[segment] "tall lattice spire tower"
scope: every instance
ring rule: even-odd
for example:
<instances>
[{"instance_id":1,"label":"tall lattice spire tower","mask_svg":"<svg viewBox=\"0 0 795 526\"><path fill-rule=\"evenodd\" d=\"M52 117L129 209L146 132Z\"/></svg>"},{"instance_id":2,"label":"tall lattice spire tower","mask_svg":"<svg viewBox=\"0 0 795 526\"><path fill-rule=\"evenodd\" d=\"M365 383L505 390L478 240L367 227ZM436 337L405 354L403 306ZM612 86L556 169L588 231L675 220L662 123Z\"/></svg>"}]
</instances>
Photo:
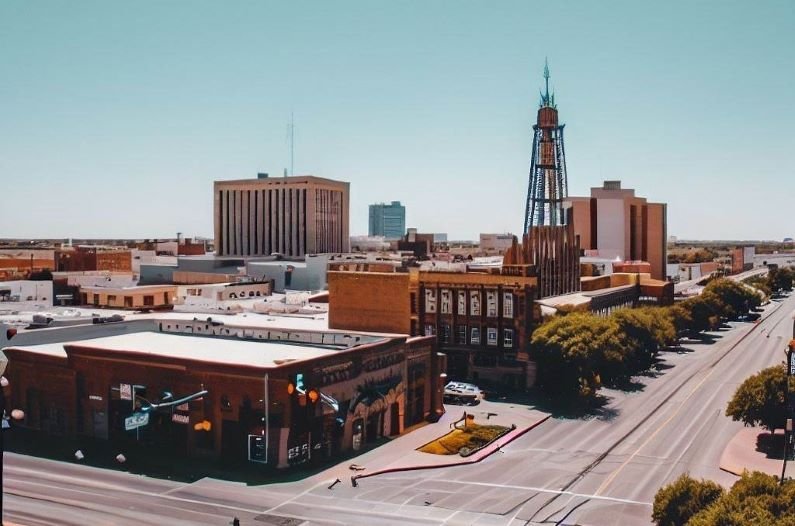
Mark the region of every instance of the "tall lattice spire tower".
<instances>
[{"instance_id":1,"label":"tall lattice spire tower","mask_svg":"<svg viewBox=\"0 0 795 526\"><path fill-rule=\"evenodd\" d=\"M563 134L564 125L558 123L558 114L554 94L549 91L549 73L548 62L545 61L544 73L545 89L541 96L537 118L537 123L533 126L534 134L524 226L524 232L528 233L532 227L565 225L566 221L563 210L563 201L567 196L567 180Z\"/></svg>"}]
</instances>

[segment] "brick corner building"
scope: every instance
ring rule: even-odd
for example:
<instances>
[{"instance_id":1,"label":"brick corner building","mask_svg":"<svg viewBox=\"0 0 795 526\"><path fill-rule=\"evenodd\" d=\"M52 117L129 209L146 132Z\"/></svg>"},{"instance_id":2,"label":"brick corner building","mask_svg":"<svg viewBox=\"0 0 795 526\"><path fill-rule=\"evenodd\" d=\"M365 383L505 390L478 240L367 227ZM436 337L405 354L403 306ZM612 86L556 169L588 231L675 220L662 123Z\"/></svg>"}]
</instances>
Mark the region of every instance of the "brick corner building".
<instances>
[{"instance_id":1,"label":"brick corner building","mask_svg":"<svg viewBox=\"0 0 795 526\"><path fill-rule=\"evenodd\" d=\"M214 221L216 254L220 256L263 256L278 253L288 256L300 257L308 254L338 252L347 252L349 248L349 183L311 176L301 176L269 178L267 174L259 174L257 179L214 181Z\"/></svg>"}]
</instances>

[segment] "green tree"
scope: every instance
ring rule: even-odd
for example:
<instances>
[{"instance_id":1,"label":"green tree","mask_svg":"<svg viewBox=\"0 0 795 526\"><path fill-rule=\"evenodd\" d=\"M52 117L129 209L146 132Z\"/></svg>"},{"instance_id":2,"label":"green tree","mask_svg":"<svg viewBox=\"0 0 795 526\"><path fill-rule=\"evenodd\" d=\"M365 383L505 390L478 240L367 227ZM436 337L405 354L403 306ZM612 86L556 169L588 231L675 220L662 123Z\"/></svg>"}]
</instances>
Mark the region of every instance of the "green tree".
<instances>
[{"instance_id":1,"label":"green tree","mask_svg":"<svg viewBox=\"0 0 795 526\"><path fill-rule=\"evenodd\" d=\"M721 278L713 280L705 286L704 293L712 293L717 297L716 309L722 318L733 319L749 312L749 310L759 306L761 303L761 297L749 287L726 278Z\"/></svg>"},{"instance_id":2,"label":"green tree","mask_svg":"<svg viewBox=\"0 0 795 526\"><path fill-rule=\"evenodd\" d=\"M531 340L532 351L538 367L539 385L546 391L558 394L578 394L586 396L592 395L600 386L601 381L599 372L605 360L605 353L617 352L611 339L615 339L615 327L608 319L599 317L589 313L572 313L565 316L557 316L543 324L534 331Z\"/></svg>"},{"instance_id":3,"label":"green tree","mask_svg":"<svg viewBox=\"0 0 795 526\"><path fill-rule=\"evenodd\" d=\"M690 330L693 324L693 320L689 309L681 304L676 304L666 307L667 313L677 335L683 332Z\"/></svg>"},{"instance_id":4,"label":"green tree","mask_svg":"<svg viewBox=\"0 0 795 526\"><path fill-rule=\"evenodd\" d=\"M687 474L683 474L672 483L661 488L655 496L653 506L652 519L659 526L681 526L686 524L693 516L719 499L724 493L723 488L715 482L710 481L693 479Z\"/></svg>"},{"instance_id":5,"label":"green tree","mask_svg":"<svg viewBox=\"0 0 795 526\"><path fill-rule=\"evenodd\" d=\"M688 329L692 334L715 329L719 323L719 316L715 310L717 306L714 300L714 295L707 293L705 298L704 295L690 298L682 302L681 306L688 311L690 321Z\"/></svg>"},{"instance_id":6,"label":"green tree","mask_svg":"<svg viewBox=\"0 0 795 526\"><path fill-rule=\"evenodd\" d=\"M690 526L746 526L750 525L771 526L795 526L795 482L791 479L780 485L776 477L758 472L746 473L732 486L732 488L691 518L686 524Z\"/></svg>"},{"instance_id":7,"label":"green tree","mask_svg":"<svg viewBox=\"0 0 795 526\"><path fill-rule=\"evenodd\" d=\"M781 267L779 268L774 268L769 270L767 278L769 286L772 291L791 291L793 288L793 278L795 273L792 269Z\"/></svg>"},{"instance_id":8,"label":"green tree","mask_svg":"<svg viewBox=\"0 0 795 526\"><path fill-rule=\"evenodd\" d=\"M611 318L617 323L621 342L625 348L632 350L628 354L627 359L632 361L635 369L643 369L649 366L660 349L674 342L676 336L676 332L670 317L665 309L653 307L644 307L631 309L620 309L612 314Z\"/></svg>"},{"instance_id":9,"label":"green tree","mask_svg":"<svg viewBox=\"0 0 795 526\"><path fill-rule=\"evenodd\" d=\"M741 421L747 426L761 425L772 433L776 429L783 428L787 417L785 390L787 378L785 365L781 364L763 370L747 378L736 390L726 409L726 415L737 421ZM795 391L795 377L790 382L790 389Z\"/></svg>"},{"instance_id":10,"label":"green tree","mask_svg":"<svg viewBox=\"0 0 795 526\"><path fill-rule=\"evenodd\" d=\"M768 276L757 275L745 280L745 283L752 287L756 289L766 297L770 297L772 293Z\"/></svg>"}]
</instances>

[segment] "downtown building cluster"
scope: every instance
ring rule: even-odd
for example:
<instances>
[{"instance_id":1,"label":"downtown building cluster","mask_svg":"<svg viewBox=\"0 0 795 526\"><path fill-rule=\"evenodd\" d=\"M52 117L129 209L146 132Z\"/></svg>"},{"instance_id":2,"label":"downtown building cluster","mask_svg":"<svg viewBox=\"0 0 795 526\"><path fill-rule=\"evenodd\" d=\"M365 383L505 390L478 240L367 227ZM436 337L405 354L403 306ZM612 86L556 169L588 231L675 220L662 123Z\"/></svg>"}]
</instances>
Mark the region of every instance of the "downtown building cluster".
<instances>
[{"instance_id":1,"label":"downtown building cluster","mask_svg":"<svg viewBox=\"0 0 795 526\"><path fill-rule=\"evenodd\" d=\"M385 436L393 436L422 421L435 419L443 412L442 395L446 380L473 380L484 385L526 390L537 380L529 336L544 317L559 311L590 310L600 313L642 303L671 304L674 285L665 281L666 206L646 201L611 180L585 197L568 197L562 130L554 97L547 92L542 98L536 125L523 235L485 234L478 248L457 247L440 236L406 228L404 207L398 202L370 206L370 237L382 237L374 251L351 252L349 183L311 176L242 179L216 182L213 188L214 220L213 252L190 248L180 239L169 253L136 253L146 247L86 250L79 258L53 257L53 281L65 280L65 303L130 312L112 320L100 315L70 321L39 319L26 327L3 326L3 345L14 381L11 399L31 415L23 425L48 433L107 440L128 446L146 442L185 455L264 463L280 468L337 456Z\"/></svg>"}]
</instances>

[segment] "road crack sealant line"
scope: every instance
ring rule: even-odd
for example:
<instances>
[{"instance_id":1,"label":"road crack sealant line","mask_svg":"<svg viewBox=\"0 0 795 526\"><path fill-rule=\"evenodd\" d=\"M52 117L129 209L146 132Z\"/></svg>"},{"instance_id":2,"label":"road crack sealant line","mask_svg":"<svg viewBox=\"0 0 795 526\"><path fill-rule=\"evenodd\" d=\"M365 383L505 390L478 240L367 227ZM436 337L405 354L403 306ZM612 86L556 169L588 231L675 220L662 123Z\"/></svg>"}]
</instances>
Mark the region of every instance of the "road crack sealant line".
<instances>
[{"instance_id":1,"label":"road crack sealant line","mask_svg":"<svg viewBox=\"0 0 795 526\"><path fill-rule=\"evenodd\" d=\"M93 488L98 490L103 489L120 493L116 495L110 495L111 497L120 498L125 494L148 497L189 504L193 504L258 514L262 513L262 509L254 509L209 501L180 497L168 494L158 493L126 487L126 488L93 486L89 485L83 486L84 489L58 486L52 483L29 481L31 480L23 479L18 482L35 486L41 486L51 489L55 487L63 491L79 493L95 496L106 496L88 490L88 488ZM28 497L40 500L58 502L49 498L41 497ZM58 479L69 478L63 476L53 476L52 479ZM4 490L5 493L16 494L13 490ZM18 496L26 496L21 493Z\"/></svg>"},{"instance_id":2,"label":"road crack sealant line","mask_svg":"<svg viewBox=\"0 0 795 526\"><path fill-rule=\"evenodd\" d=\"M434 464L418 465L390 468L379 470L364 474L360 474L351 476L351 483L355 486L358 480L384 474L399 472L404 472L431 469L445 468L469 465L477 463L488 457L496 451L509 444L548 420L552 416L548 414L539 420L527 427L519 431L508 439L508 440L485 452L481 455L474 459L456 463ZM506 438L506 434L501 438Z\"/></svg>"},{"instance_id":3,"label":"road crack sealant line","mask_svg":"<svg viewBox=\"0 0 795 526\"><path fill-rule=\"evenodd\" d=\"M104 504L94 501L87 502L63 497L62 498L46 496L17 490L5 492L16 497L28 499L38 502L47 502L81 510L89 511L106 515L112 515L115 510L128 511L135 511L135 506L122 507L109 504ZM189 508L182 508L172 507L168 509L194 515L205 516L214 519L221 515L217 513L198 511ZM194 519L172 519L182 522L194 522ZM117 517L125 522L128 519L116 512ZM141 522L140 518L131 520ZM155 516L162 517L162 515L155 514ZM4 524L9 524L4 521Z\"/></svg>"},{"instance_id":4,"label":"road crack sealant line","mask_svg":"<svg viewBox=\"0 0 795 526\"><path fill-rule=\"evenodd\" d=\"M732 345L716 360L707 367L698 370L691 374L657 405L635 426L623 435L604 452L598 456L576 476L560 489L563 493L589 473L630 436L634 433L653 416L669 401L691 380L697 375L709 370L713 370L715 366L737 347L766 320L778 311L785 302L780 302L772 311L768 313L756 323ZM552 497L542 504L527 522L527 525L546 507L560 497L562 493ZM516 505L513 509L523 506L527 500ZM623 468L625 462L616 472ZM602 490L601 485L596 493Z\"/></svg>"}]
</instances>

